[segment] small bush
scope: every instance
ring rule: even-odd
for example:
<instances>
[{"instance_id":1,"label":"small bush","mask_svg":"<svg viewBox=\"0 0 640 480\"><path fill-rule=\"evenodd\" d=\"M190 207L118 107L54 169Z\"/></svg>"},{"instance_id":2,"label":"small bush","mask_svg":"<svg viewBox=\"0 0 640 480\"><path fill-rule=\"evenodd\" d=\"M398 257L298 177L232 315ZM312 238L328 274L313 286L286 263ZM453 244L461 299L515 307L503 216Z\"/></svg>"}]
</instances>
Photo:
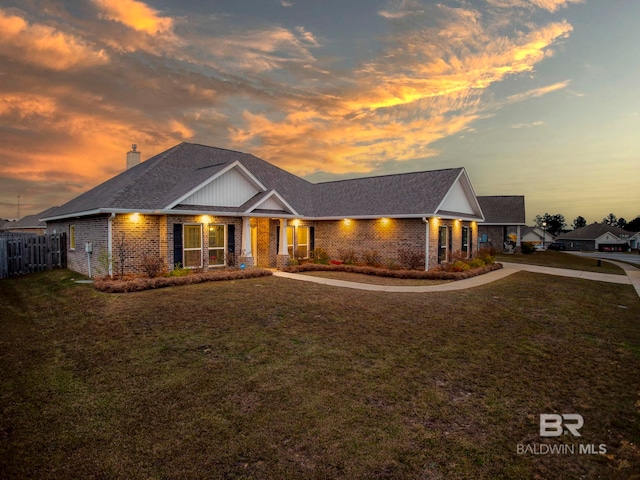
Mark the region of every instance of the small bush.
<instances>
[{"instance_id":1,"label":"small bush","mask_svg":"<svg viewBox=\"0 0 640 480\"><path fill-rule=\"evenodd\" d=\"M454 272L460 272L465 271L470 269L470 265L463 261L459 260L457 260L450 266L450 270Z\"/></svg>"},{"instance_id":2,"label":"small bush","mask_svg":"<svg viewBox=\"0 0 640 480\"><path fill-rule=\"evenodd\" d=\"M403 248L398 251L398 260L401 265L406 268L412 270L416 270L423 269L425 265L424 260L424 251L417 250L405 248Z\"/></svg>"},{"instance_id":3,"label":"small bush","mask_svg":"<svg viewBox=\"0 0 640 480\"><path fill-rule=\"evenodd\" d=\"M521 244L521 250L523 254L530 254L535 252L535 248L534 244L527 242L525 242Z\"/></svg>"},{"instance_id":4,"label":"small bush","mask_svg":"<svg viewBox=\"0 0 640 480\"><path fill-rule=\"evenodd\" d=\"M313 261L313 263L320 264L329 264L330 258L328 253L325 249L318 247L311 252L311 257Z\"/></svg>"},{"instance_id":5,"label":"small bush","mask_svg":"<svg viewBox=\"0 0 640 480\"><path fill-rule=\"evenodd\" d=\"M480 259L487 265L494 263L494 259L496 252L495 248L491 247L490 249L485 247L478 250L475 257Z\"/></svg>"},{"instance_id":6,"label":"small bush","mask_svg":"<svg viewBox=\"0 0 640 480\"><path fill-rule=\"evenodd\" d=\"M155 278L164 270L165 266L163 259L159 257L151 255L144 255L142 259L141 266L142 269L149 278Z\"/></svg>"},{"instance_id":7,"label":"small bush","mask_svg":"<svg viewBox=\"0 0 640 480\"><path fill-rule=\"evenodd\" d=\"M379 267L382 262L380 256L376 250L367 250L362 253L361 257L364 264L368 266L375 267Z\"/></svg>"},{"instance_id":8,"label":"small bush","mask_svg":"<svg viewBox=\"0 0 640 480\"><path fill-rule=\"evenodd\" d=\"M181 263L177 263L174 265L174 269L170 271L168 275L171 277L180 277L188 275L190 272L190 270L182 267Z\"/></svg>"},{"instance_id":9,"label":"small bush","mask_svg":"<svg viewBox=\"0 0 640 480\"><path fill-rule=\"evenodd\" d=\"M338 257L341 262L348 265L353 265L358 263L358 254L352 249L338 249Z\"/></svg>"},{"instance_id":10,"label":"small bush","mask_svg":"<svg viewBox=\"0 0 640 480\"><path fill-rule=\"evenodd\" d=\"M483 260L477 257L469 261L468 266L469 264L470 268L479 268L485 266L485 264Z\"/></svg>"}]
</instances>

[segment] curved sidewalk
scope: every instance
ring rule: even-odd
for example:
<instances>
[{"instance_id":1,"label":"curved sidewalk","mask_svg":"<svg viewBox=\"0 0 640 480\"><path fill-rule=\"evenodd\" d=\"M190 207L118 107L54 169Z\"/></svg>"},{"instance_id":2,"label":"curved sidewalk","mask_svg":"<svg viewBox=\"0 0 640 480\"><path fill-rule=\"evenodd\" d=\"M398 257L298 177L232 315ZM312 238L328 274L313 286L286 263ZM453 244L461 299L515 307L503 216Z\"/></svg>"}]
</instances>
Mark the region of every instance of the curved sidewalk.
<instances>
[{"instance_id":1,"label":"curved sidewalk","mask_svg":"<svg viewBox=\"0 0 640 480\"><path fill-rule=\"evenodd\" d=\"M640 270L632 268L624 270L628 276L548 267L502 262L503 268L481 275L467 279L435 285L406 286L366 284L306 275L277 271L273 272L274 276L338 287L362 290L398 293L416 293L439 292L461 290L487 284L506 277L514 273L521 271L576 278L605 282L629 285L633 285L640 297Z\"/></svg>"}]
</instances>

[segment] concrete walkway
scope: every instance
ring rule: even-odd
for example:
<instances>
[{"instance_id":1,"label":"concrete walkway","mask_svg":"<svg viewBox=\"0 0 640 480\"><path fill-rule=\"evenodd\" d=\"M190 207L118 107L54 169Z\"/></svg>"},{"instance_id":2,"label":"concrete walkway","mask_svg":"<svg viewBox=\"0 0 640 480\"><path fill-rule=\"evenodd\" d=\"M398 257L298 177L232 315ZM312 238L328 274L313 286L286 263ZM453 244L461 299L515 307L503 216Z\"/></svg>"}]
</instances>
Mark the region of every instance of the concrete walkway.
<instances>
[{"instance_id":1,"label":"concrete walkway","mask_svg":"<svg viewBox=\"0 0 640 480\"><path fill-rule=\"evenodd\" d=\"M504 262L500 262L504 265L502 269L467 279L435 285L407 286L366 284L278 271L274 271L274 276L338 287L370 291L401 293L420 293L452 291L466 289L490 283L506 277L514 273L521 271L576 278L605 282L629 285L633 285L640 297L640 270L628 265L623 267L628 276L583 271Z\"/></svg>"}]
</instances>

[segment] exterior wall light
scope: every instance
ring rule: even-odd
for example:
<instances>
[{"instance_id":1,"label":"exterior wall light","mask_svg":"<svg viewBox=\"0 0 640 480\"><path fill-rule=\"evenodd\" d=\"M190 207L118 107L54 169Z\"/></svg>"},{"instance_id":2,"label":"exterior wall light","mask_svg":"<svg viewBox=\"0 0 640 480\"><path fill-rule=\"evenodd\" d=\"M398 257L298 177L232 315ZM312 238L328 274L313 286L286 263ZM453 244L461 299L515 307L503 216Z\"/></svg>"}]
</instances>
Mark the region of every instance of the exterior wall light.
<instances>
[{"instance_id":1,"label":"exterior wall light","mask_svg":"<svg viewBox=\"0 0 640 480\"><path fill-rule=\"evenodd\" d=\"M136 213L131 214L129 218L131 222L136 223L140 221L140 214L136 212Z\"/></svg>"}]
</instances>

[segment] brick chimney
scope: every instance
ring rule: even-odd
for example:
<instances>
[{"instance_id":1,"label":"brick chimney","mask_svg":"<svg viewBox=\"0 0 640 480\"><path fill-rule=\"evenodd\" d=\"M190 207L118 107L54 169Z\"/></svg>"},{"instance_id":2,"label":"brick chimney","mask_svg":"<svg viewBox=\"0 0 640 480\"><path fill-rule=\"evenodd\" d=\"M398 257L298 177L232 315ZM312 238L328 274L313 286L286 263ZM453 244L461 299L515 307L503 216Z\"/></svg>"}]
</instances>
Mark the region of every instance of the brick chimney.
<instances>
[{"instance_id":1,"label":"brick chimney","mask_svg":"<svg viewBox=\"0 0 640 480\"><path fill-rule=\"evenodd\" d=\"M138 145L134 144L132 146L132 150L127 153L126 168L127 170L139 164L141 160L141 154L140 152L136 150Z\"/></svg>"}]
</instances>

